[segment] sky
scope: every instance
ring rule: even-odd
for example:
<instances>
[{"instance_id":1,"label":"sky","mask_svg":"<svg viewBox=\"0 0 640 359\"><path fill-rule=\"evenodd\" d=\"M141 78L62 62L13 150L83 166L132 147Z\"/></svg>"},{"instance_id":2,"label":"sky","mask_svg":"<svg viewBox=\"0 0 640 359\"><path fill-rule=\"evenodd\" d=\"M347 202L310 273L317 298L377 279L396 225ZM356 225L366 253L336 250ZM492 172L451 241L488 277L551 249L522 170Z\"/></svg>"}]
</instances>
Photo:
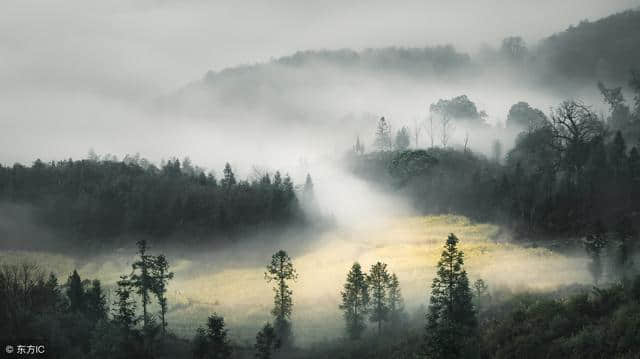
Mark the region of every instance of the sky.
<instances>
[{"instance_id":1,"label":"sky","mask_svg":"<svg viewBox=\"0 0 640 359\"><path fill-rule=\"evenodd\" d=\"M84 156L92 146L99 152L140 153L156 161L173 154L180 156L199 151L204 160L213 150L204 146L225 135L213 128L203 130L181 118L157 119L140 106L202 78L208 70L216 71L232 66L262 62L300 50L399 46L416 47L449 43L464 51L474 51L484 43L495 45L505 36L522 35L529 44L585 19L593 20L626 9L640 6L640 0L579 1L575 0L470 0L438 1L430 0L380 1L328 0L315 2L295 0L215 1L193 0L3 0L0 4L0 164L30 163L36 158L47 160Z\"/></svg>"},{"instance_id":2,"label":"sky","mask_svg":"<svg viewBox=\"0 0 640 359\"><path fill-rule=\"evenodd\" d=\"M218 70L234 65L259 62L307 49L363 48L389 46L419 46L450 43L465 51L472 51L483 43L496 44L507 35L521 35L530 43L585 19L593 20L625 9L640 6L640 0L547 0L525 1L518 0L392 1L371 0L367 1L339 0L312 1L289 0L252 1L156 0L121 0L99 1L77 0L4 0L0 6L0 91L33 90L89 91L122 99L144 98L173 90L200 77L208 70Z\"/></svg>"}]
</instances>

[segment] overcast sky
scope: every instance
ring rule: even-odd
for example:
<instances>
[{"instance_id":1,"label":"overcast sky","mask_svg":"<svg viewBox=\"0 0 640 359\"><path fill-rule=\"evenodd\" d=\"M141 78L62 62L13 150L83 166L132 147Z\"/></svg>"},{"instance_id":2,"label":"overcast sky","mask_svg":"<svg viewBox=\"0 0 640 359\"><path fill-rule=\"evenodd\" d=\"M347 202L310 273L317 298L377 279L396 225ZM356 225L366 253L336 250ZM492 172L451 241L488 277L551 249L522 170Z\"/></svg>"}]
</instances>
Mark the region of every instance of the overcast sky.
<instances>
[{"instance_id":1,"label":"overcast sky","mask_svg":"<svg viewBox=\"0 0 640 359\"><path fill-rule=\"evenodd\" d=\"M338 0L311 1L291 0L247 1L161 0L4 0L0 5L0 91L8 91L41 89L46 90L94 91L109 96L124 97L154 96L161 91L168 91L199 78L209 69L219 70L224 67L267 60L303 49L334 48L356 48L388 46L422 46L432 44L451 43L464 50L471 51L482 43L496 44L503 36L521 34L529 43L585 19L596 19L624 9L640 6L640 0L537 0L533 1L501 0L358 1Z\"/></svg>"},{"instance_id":2,"label":"overcast sky","mask_svg":"<svg viewBox=\"0 0 640 359\"><path fill-rule=\"evenodd\" d=\"M330 0L317 1L289 0L230 1L174 0L1 0L0 5L0 164L30 163L36 158L47 160L86 156L88 149L119 154L139 152L155 161L172 156L190 155L206 167L217 161L241 158L242 154L228 152L244 148L253 158L256 149L224 143L225 137L253 142L246 134L224 134L216 127L202 127L185 118L160 118L139 105L201 78L209 70L219 70L229 66L265 61L300 50L397 46L421 46L451 43L464 51L472 51L484 43L495 45L505 36L522 35L529 44L585 19L593 20L626 9L640 6L640 0L446 0L366 1ZM474 100L483 106L501 95L491 88L492 97L476 94ZM417 111L425 106L421 101L416 107L406 106L406 111ZM421 91L415 95L422 101L432 101ZM505 109L512 98L498 98ZM398 97L405 98L407 88L397 90ZM503 110L493 110L492 115L500 116ZM240 122L237 115L227 121ZM444 92L432 96L446 96Z\"/></svg>"}]
</instances>

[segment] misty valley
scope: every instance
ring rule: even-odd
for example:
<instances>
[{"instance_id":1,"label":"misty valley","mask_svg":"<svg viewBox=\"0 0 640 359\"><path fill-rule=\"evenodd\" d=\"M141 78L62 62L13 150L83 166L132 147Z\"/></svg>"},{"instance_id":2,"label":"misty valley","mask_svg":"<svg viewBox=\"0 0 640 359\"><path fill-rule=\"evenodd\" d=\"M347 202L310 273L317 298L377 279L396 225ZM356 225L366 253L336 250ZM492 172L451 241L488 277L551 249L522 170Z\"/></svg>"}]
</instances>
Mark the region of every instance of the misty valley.
<instances>
[{"instance_id":1,"label":"misty valley","mask_svg":"<svg viewBox=\"0 0 640 359\"><path fill-rule=\"evenodd\" d=\"M324 11L310 3L308 9L287 1L273 5L278 11L255 4L146 2L135 5L120 3L91 7L85 4L9 4L0 42L0 78L16 85L0 90L0 357L67 358L321 359L592 358L640 358L640 8L616 0L609 4L585 4L573 15L551 16L557 9L541 4L528 31L521 22L489 24L498 37L486 32L465 39L453 27L454 5L408 1L397 9L377 3L365 12L354 4L326 4L337 11L301 34L279 28L298 17L319 20ZM441 31L419 24L409 32L428 31L464 46L417 44L397 16L412 18L411 9L442 15ZM228 38L218 34L228 24L220 16L238 12L256 21ZM34 23L39 10L44 12L61 47L50 50L48 34ZM350 21L383 20L388 15L390 32L371 25L363 36ZM482 13L497 5L481 1L459 6ZM524 2L501 10L506 16L533 9ZM203 50L198 36L218 39L214 50ZM65 59L70 45L85 55ZM148 57L170 43L174 52ZM192 54L211 60L216 67L190 59ZM56 54L49 63L37 55L51 52ZM262 31L272 42L252 38ZM330 41L316 37L319 32L332 34ZM22 35L34 43L17 44Z\"/></svg>"}]
</instances>

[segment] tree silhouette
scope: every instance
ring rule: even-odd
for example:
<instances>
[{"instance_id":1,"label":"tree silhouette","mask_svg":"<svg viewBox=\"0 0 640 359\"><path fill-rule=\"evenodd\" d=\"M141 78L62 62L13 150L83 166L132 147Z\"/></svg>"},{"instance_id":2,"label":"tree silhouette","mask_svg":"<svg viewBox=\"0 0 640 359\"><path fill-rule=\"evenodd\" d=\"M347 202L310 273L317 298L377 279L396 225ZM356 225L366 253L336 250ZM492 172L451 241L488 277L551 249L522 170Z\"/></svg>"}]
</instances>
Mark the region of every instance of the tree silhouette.
<instances>
[{"instance_id":1,"label":"tree silhouette","mask_svg":"<svg viewBox=\"0 0 640 359\"><path fill-rule=\"evenodd\" d=\"M255 354L255 358L260 359L272 359L272 353L277 350L280 346L280 342L277 337L276 332L273 326L269 322L256 334Z\"/></svg>"},{"instance_id":2,"label":"tree silhouette","mask_svg":"<svg viewBox=\"0 0 640 359\"><path fill-rule=\"evenodd\" d=\"M149 319L147 307L151 300L150 295L155 285L155 281L152 275L152 273L155 263L155 258L152 256L147 254L147 245L146 240L141 240L137 242L139 259L132 264L133 271L130 277L130 283L133 288L135 288L137 294L141 296L143 312L142 320L145 327L149 324Z\"/></svg>"},{"instance_id":3,"label":"tree silhouette","mask_svg":"<svg viewBox=\"0 0 640 359\"><path fill-rule=\"evenodd\" d=\"M387 299L387 293L390 277L387 271L387 265L378 261L377 263L372 266L368 275L367 276L367 284L369 288L371 298L370 301L370 320L377 323L378 330L378 334L381 334L383 322L388 320L389 308L389 303Z\"/></svg>"},{"instance_id":4,"label":"tree silhouette","mask_svg":"<svg viewBox=\"0 0 640 359\"><path fill-rule=\"evenodd\" d=\"M167 324L166 319L166 315L168 307L166 293L168 280L173 279L174 273L169 271L169 264L165 256L161 254L154 258L154 261L152 269L153 286L153 291L157 298L160 307L161 323L163 335L166 333L166 328Z\"/></svg>"},{"instance_id":5,"label":"tree silhouette","mask_svg":"<svg viewBox=\"0 0 640 359\"><path fill-rule=\"evenodd\" d=\"M197 333L193 343L194 347L193 353L195 359L226 359L231 358L232 352L232 347L230 341L227 336L227 331L225 328L224 318L215 313L208 318L206 329L201 327L197 329Z\"/></svg>"},{"instance_id":6,"label":"tree silhouette","mask_svg":"<svg viewBox=\"0 0 640 359\"><path fill-rule=\"evenodd\" d=\"M341 291L342 301L339 308L344 311L344 316L346 323L346 330L350 339L359 339L366 327L366 318L369 302L369 298L368 287L366 279L366 275L362 272L360 264L356 262L352 266L347 276L343 291Z\"/></svg>"},{"instance_id":7,"label":"tree silhouette","mask_svg":"<svg viewBox=\"0 0 640 359\"><path fill-rule=\"evenodd\" d=\"M454 234L450 234L447 239L440 259L437 265L438 269L437 276L433 279L430 302L427 315L427 319L425 347L426 353L430 358L462 358L475 334L476 316L472 301L472 296L466 272L463 268L464 260L464 253L457 248L459 240Z\"/></svg>"},{"instance_id":8,"label":"tree silhouette","mask_svg":"<svg viewBox=\"0 0 640 359\"><path fill-rule=\"evenodd\" d=\"M274 307L271 312L275 319L274 329L282 346L286 347L292 345L293 340L292 335L290 319L293 305L292 291L286 281L297 280L297 274L293 266L291 259L284 250L280 250L273 255L270 264L267 265L267 271L263 274L268 283L274 281L275 285L273 289L275 293L274 300Z\"/></svg>"}]
</instances>

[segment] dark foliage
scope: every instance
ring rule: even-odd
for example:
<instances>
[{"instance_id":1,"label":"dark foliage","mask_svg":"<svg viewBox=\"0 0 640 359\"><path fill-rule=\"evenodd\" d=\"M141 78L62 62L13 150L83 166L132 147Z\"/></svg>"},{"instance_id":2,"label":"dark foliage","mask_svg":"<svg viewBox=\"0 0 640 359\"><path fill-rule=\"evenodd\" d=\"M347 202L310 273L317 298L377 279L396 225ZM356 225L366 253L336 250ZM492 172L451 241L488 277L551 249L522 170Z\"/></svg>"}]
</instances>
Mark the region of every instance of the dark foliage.
<instances>
[{"instance_id":1,"label":"dark foliage","mask_svg":"<svg viewBox=\"0 0 640 359\"><path fill-rule=\"evenodd\" d=\"M266 175L260 179L252 182L236 180L229 165L224 168L224 178L218 182L214 176L198 172L176 160L170 161L160 169L145 161L129 159L121 162L89 160L51 162L46 164L37 159L30 168L16 163L13 167L0 167L0 201L31 204L35 209L37 220L47 225L77 239L87 240L131 234L137 234L163 237L178 232L197 234L227 233L241 229L245 230L257 227L300 222L302 218L291 179L276 173L273 177Z\"/></svg>"}]
</instances>

